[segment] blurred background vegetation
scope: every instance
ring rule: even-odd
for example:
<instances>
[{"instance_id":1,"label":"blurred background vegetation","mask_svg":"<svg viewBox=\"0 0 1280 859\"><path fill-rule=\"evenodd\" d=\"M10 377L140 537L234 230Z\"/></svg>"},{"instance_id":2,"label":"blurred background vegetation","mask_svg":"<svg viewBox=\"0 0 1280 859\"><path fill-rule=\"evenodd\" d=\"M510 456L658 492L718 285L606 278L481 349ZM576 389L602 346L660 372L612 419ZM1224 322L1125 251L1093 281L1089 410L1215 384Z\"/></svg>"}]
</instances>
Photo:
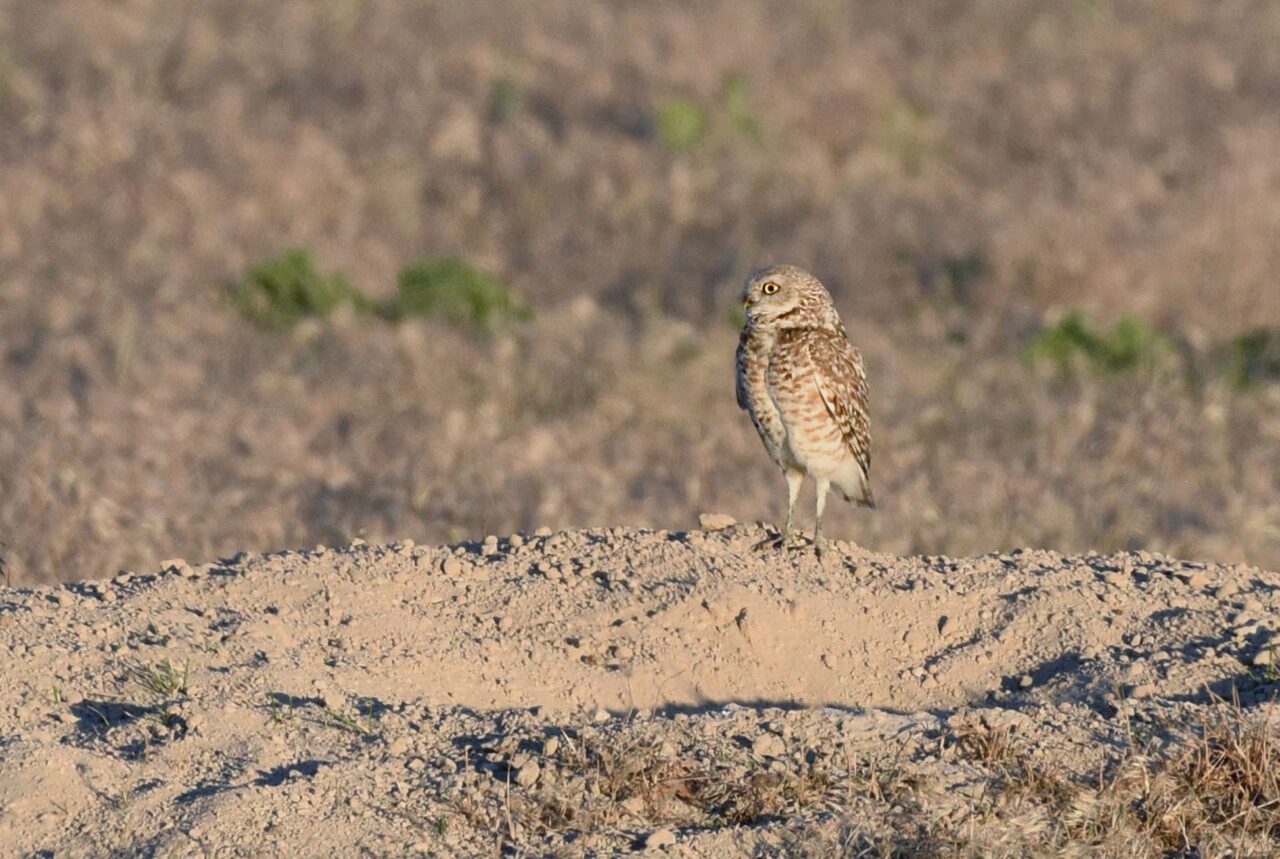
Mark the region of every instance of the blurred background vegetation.
<instances>
[{"instance_id":1,"label":"blurred background vegetation","mask_svg":"<svg viewBox=\"0 0 1280 859\"><path fill-rule=\"evenodd\" d=\"M831 533L886 552L972 553L1030 544L1065 550L1134 548L1280 567L1280 5L1266 0L831 2L451 2L79 0L0 0L0 542L14 583L102 576L162 560L365 539L451 540L537 527L636 524L683 529L710 508L746 519L778 519L786 496L732 395L735 297L747 272L773 260L805 264L829 284L872 373L878 513L832 510Z\"/></svg>"}]
</instances>

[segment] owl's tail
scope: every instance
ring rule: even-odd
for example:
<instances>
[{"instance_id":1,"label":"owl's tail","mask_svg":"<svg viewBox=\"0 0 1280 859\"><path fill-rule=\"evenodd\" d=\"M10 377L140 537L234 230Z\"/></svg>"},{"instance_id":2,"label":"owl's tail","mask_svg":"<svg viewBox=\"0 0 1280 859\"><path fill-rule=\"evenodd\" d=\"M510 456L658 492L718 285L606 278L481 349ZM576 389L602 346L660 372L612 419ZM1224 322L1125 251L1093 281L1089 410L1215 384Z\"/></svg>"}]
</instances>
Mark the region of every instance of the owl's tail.
<instances>
[{"instance_id":1,"label":"owl's tail","mask_svg":"<svg viewBox=\"0 0 1280 859\"><path fill-rule=\"evenodd\" d=\"M877 506L868 476L859 463L851 457L841 471L833 475L832 484L849 503L873 509Z\"/></svg>"},{"instance_id":2,"label":"owl's tail","mask_svg":"<svg viewBox=\"0 0 1280 859\"><path fill-rule=\"evenodd\" d=\"M872 509L877 509L877 503L870 485L864 485L863 491L857 495L853 495L841 492L846 501L856 506L860 506Z\"/></svg>"}]
</instances>

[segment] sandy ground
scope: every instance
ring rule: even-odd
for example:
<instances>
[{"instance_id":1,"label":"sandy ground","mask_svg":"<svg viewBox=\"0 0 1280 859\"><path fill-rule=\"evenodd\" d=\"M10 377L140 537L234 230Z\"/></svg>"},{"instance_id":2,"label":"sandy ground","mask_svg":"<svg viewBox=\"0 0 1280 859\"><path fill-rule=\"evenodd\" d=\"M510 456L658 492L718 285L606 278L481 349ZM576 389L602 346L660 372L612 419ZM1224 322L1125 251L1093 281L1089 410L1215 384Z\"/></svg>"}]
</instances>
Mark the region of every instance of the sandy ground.
<instances>
[{"instance_id":1,"label":"sandy ground","mask_svg":"<svg viewBox=\"0 0 1280 859\"><path fill-rule=\"evenodd\" d=\"M158 573L52 587L0 590L0 645L9 656L0 693L0 853L6 856L201 855L600 855L644 849L705 856L801 853L825 825L874 829L877 804L889 810L875 762L893 761L894 777L946 806L986 777L954 756L954 740L973 725L1009 729L1032 749L1084 771L1143 729L1154 737L1234 690L1244 707L1262 711L1276 688L1268 647L1280 632L1280 574L1249 567L1182 562L1146 553L1074 556L1032 551L968 558L886 556L841 543L821 564L811 554L755 550L766 530L712 516L691 532L614 529L536 534L442 547L396 544L242 556L208 564L169 563ZM628 766L663 784L693 785L656 796L627 786Z\"/></svg>"}]
</instances>

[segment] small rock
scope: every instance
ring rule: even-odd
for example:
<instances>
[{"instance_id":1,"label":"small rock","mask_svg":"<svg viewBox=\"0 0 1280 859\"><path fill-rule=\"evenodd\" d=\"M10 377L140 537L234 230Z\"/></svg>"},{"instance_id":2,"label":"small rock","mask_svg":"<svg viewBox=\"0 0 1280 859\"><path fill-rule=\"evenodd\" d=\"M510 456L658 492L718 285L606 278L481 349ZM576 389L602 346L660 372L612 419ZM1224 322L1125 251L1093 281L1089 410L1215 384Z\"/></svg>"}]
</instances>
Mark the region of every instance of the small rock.
<instances>
[{"instance_id":1,"label":"small rock","mask_svg":"<svg viewBox=\"0 0 1280 859\"><path fill-rule=\"evenodd\" d=\"M608 722L610 715L608 711L602 708L597 708L594 712L592 718L593 722L598 723Z\"/></svg>"},{"instance_id":2,"label":"small rock","mask_svg":"<svg viewBox=\"0 0 1280 859\"><path fill-rule=\"evenodd\" d=\"M1256 667L1266 667L1270 666L1275 662L1276 656L1275 652L1270 647L1259 651L1252 657L1251 664Z\"/></svg>"},{"instance_id":3,"label":"small rock","mask_svg":"<svg viewBox=\"0 0 1280 859\"><path fill-rule=\"evenodd\" d=\"M1158 691L1156 685L1149 683L1134 685L1130 690L1129 697L1135 699L1143 699L1153 697Z\"/></svg>"},{"instance_id":4,"label":"small rock","mask_svg":"<svg viewBox=\"0 0 1280 859\"><path fill-rule=\"evenodd\" d=\"M518 785L522 787L530 787L536 783L540 776L540 766L535 762L530 761L517 770L514 781Z\"/></svg>"},{"instance_id":5,"label":"small rock","mask_svg":"<svg viewBox=\"0 0 1280 859\"><path fill-rule=\"evenodd\" d=\"M194 577L195 573L191 566L184 559L172 559L161 562L161 569L167 572L178 575L184 578L190 578Z\"/></svg>"},{"instance_id":6,"label":"small rock","mask_svg":"<svg viewBox=\"0 0 1280 859\"><path fill-rule=\"evenodd\" d=\"M1224 599L1238 594L1240 589L1236 582L1230 581L1215 588L1213 592L1213 596L1219 599Z\"/></svg>"},{"instance_id":7,"label":"small rock","mask_svg":"<svg viewBox=\"0 0 1280 859\"><path fill-rule=\"evenodd\" d=\"M412 746L412 739L406 736L397 739L390 744L388 748L388 753L394 756L398 756L406 754Z\"/></svg>"},{"instance_id":8,"label":"small rock","mask_svg":"<svg viewBox=\"0 0 1280 859\"><path fill-rule=\"evenodd\" d=\"M448 577L458 577L462 572L462 564L456 557L450 556L446 556L441 564L441 570L442 574Z\"/></svg>"},{"instance_id":9,"label":"small rock","mask_svg":"<svg viewBox=\"0 0 1280 859\"><path fill-rule=\"evenodd\" d=\"M925 631L919 627L913 627L904 634L903 641L911 651L919 651L924 649L927 643L927 639Z\"/></svg>"},{"instance_id":10,"label":"small rock","mask_svg":"<svg viewBox=\"0 0 1280 859\"><path fill-rule=\"evenodd\" d=\"M672 846L677 843L677 837L671 830L664 828L655 831L649 834L644 841L644 845L646 849L664 849Z\"/></svg>"},{"instance_id":11,"label":"small rock","mask_svg":"<svg viewBox=\"0 0 1280 859\"><path fill-rule=\"evenodd\" d=\"M1024 674L1019 679L1018 683L1019 687L1024 689L1032 687L1034 684L1033 678L1028 674Z\"/></svg>"},{"instance_id":12,"label":"small rock","mask_svg":"<svg viewBox=\"0 0 1280 859\"><path fill-rule=\"evenodd\" d=\"M553 736L544 741L543 746L543 752L544 756L554 756L557 752L560 746L560 740L556 737Z\"/></svg>"},{"instance_id":13,"label":"small rock","mask_svg":"<svg viewBox=\"0 0 1280 859\"><path fill-rule=\"evenodd\" d=\"M760 757L779 757L785 754L785 745L780 737L769 733L760 735L753 743L752 748L753 753Z\"/></svg>"},{"instance_id":14,"label":"small rock","mask_svg":"<svg viewBox=\"0 0 1280 859\"><path fill-rule=\"evenodd\" d=\"M736 524L736 520L732 517L726 514L716 513L704 513L699 516L699 525L702 530L707 531L717 531L726 529Z\"/></svg>"}]
</instances>

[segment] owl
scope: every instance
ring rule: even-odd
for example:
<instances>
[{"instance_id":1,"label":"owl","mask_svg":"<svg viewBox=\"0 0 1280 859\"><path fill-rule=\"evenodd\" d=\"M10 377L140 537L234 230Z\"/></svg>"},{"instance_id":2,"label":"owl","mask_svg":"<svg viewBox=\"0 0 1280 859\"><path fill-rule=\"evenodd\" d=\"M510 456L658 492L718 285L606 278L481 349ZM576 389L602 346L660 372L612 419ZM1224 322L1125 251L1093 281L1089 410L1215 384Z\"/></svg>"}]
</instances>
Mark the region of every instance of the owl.
<instances>
[{"instance_id":1,"label":"owl","mask_svg":"<svg viewBox=\"0 0 1280 859\"><path fill-rule=\"evenodd\" d=\"M805 475L813 477L817 489L813 546L819 558L827 547L820 526L828 492L833 488L848 502L873 509L876 505L869 478L870 440L868 413L868 384L860 352L851 345L828 290L813 275L794 265L771 265L748 277L743 292L745 320L737 351L737 402L749 415L770 457L782 469L788 486L788 511L781 546L792 548L794 510Z\"/></svg>"}]
</instances>

